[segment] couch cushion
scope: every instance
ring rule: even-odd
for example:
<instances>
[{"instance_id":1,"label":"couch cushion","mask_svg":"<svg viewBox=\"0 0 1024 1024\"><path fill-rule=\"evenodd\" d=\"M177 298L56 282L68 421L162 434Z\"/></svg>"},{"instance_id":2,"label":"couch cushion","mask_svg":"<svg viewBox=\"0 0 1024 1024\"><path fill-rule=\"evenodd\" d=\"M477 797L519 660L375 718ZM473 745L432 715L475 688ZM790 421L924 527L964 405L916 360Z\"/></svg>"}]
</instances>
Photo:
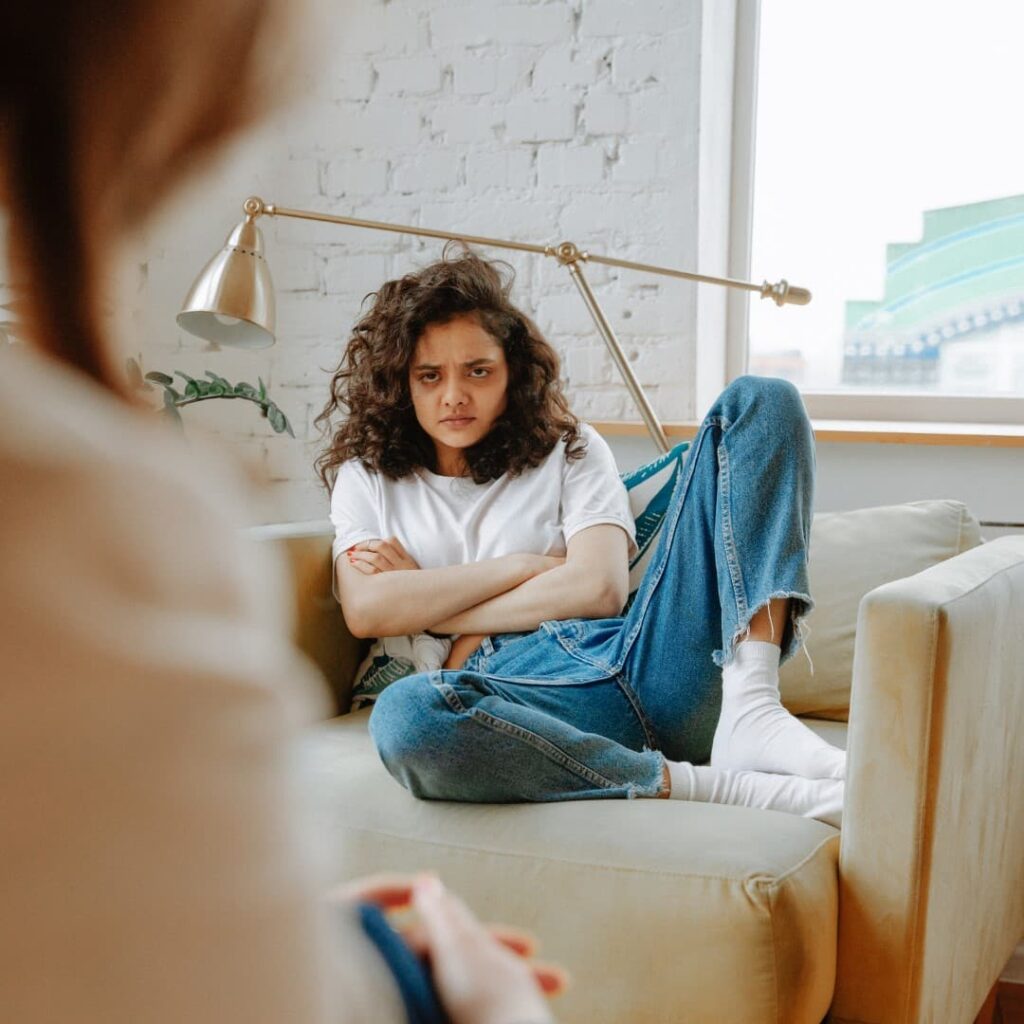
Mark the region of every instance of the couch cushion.
<instances>
[{"instance_id":1,"label":"couch cushion","mask_svg":"<svg viewBox=\"0 0 1024 1024\"><path fill-rule=\"evenodd\" d=\"M392 779L377 757L366 729L368 709L317 726L310 743L320 814L326 818L338 880L374 872L434 868L484 920L503 921L532 930L540 942L539 955L569 968L575 983L554 1008L566 1022L665 1022L669 1020L818 1023L826 1014L834 984L839 832L822 823L776 812L658 800L610 800L531 804L485 805L417 800Z\"/></svg>"},{"instance_id":2,"label":"couch cushion","mask_svg":"<svg viewBox=\"0 0 1024 1024\"><path fill-rule=\"evenodd\" d=\"M962 502L950 500L929 500L837 513L816 513L812 523L809 562L809 583L817 606L807 618L808 635L806 646L814 671L802 651L781 666L780 677L783 701L793 713L842 720L848 719L856 623L859 603L865 594L883 584L912 575L981 543L979 525Z\"/></svg>"}]
</instances>

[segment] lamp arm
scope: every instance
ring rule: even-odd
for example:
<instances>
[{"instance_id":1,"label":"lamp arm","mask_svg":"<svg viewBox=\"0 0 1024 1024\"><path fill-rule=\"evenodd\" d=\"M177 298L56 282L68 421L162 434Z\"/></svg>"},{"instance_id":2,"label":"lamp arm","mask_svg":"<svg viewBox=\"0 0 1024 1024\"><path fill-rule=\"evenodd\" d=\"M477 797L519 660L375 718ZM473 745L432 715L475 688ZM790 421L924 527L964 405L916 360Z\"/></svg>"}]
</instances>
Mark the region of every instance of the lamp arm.
<instances>
[{"instance_id":1,"label":"lamp arm","mask_svg":"<svg viewBox=\"0 0 1024 1024\"><path fill-rule=\"evenodd\" d=\"M535 244L408 225L404 225L287 208L267 203L258 197L250 197L243 206L250 217L264 215L296 218L447 240L460 240L469 243L532 253L559 258L559 251L567 246L576 247L571 243L562 243L556 246ZM760 285L736 279L706 275L656 265L640 263L577 250L577 258L589 262L683 279L758 292L762 298L771 298L780 306L786 304L805 305L811 301L811 292L806 288L790 285L784 278L774 284L764 280Z\"/></svg>"},{"instance_id":2,"label":"lamp arm","mask_svg":"<svg viewBox=\"0 0 1024 1024\"><path fill-rule=\"evenodd\" d=\"M581 264L588 262L649 273L759 292L762 298L771 298L780 306L787 303L802 305L812 300L810 290L792 286L784 279L774 284L765 281L760 285L729 278L718 277L598 255L579 250L573 242L563 242L556 246L534 244L494 238L287 208L268 203L259 197L250 196L243 206L250 221L261 215L287 217L446 240L460 240L471 244L531 253L552 257L568 268L597 328L608 348L616 367L639 410L652 440L662 453L669 452L670 446L662 426L634 374L613 331L583 273Z\"/></svg>"}]
</instances>

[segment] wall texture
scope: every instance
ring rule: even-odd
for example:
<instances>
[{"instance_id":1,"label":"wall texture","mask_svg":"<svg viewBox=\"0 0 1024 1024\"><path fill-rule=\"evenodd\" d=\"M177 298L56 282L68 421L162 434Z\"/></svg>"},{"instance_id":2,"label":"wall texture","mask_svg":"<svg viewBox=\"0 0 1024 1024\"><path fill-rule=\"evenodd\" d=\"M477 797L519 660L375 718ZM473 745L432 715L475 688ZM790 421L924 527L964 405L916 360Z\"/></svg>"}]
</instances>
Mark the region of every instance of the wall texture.
<instances>
[{"instance_id":1,"label":"wall texture","mask_svg":"<svg viewBox=\"0 0 1024 1024\"><path fill-rule=\"evenodd\" d=\"M188 430L213 433L247 454L273 483L274 500L252 518L314 518L323 514L325 497L313 484L310 469L317 433L312 427L364 296L385 280L439 258L442 242L348 228L265 218L261 222L278 294L278 345L262 352L213 351L177 330L173 317L194 276L241 216L241 202L252 192L281 205L543 243L569 239L595 252L689 268L697 266L701 3L696 0L584 0L436 2L425 0L365 0L344 13L324 2L309 4L308 22L315 45L302 65L298 99L202 177L147 232L126 259L119 294L112 302L127 352L142 353L146 369L214 371L234 380L262 377L295 426L299 440L275 436L253 406L217 401L185 410ZM588 275L658 413L667 420L692 417L696 303L692 284L593 266ZM516 267L515 296L560 351L575 410L585 418L638 418L566 270L544 257L490 251Z\"/></svg>"}]
</instances>

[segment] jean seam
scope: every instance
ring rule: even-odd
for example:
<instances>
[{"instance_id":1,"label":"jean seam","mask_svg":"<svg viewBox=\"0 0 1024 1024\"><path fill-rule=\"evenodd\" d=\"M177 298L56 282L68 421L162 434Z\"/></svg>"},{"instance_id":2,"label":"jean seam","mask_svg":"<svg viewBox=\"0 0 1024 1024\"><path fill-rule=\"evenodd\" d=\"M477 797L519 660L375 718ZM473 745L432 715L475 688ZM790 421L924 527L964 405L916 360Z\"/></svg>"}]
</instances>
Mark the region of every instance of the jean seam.
<instances>
[{"instance_id":1,"label":"jean seam","mask_svg":"<svg viewBox=\"0 0 1024 1024\"><path fill-rule=\"evenodd\" d=\"M556 639L566 652L578 660L600 670L603 676L616 676L619 666L612 666L598 659L592 657L580 650L578 642L579 634L574 639L561 634L556 634Z\"/></svg>"},{"instance_id":2,"label":"jean seam","mask_svg":"<svg viewBox=\"0 0 1024 1024\"><path fill-rule=\"evenodd\" d=\"M724 416L707 416L704 421L689 450L689 457L686 462L685 473L680 485L682 492L680 500L674 503L674 514L671 522L662 523L662 531L668 531L667 537L676 529L697 463L696 456L711 427L717 425L724 430L728 428L729 422ZM649 566L647 572L655 571L651 587L645 589L646 576L640 587L645 591L642 607L634 628L623 644L621 656L614 668L616 672L621 670L635 641L643 626L649 604L668 563L671 547L671 542L665 544L665 552L658 564Z\"/></svg>"},{"instance_id":3,"label":"jean seam","mask_svg":"<svg viewBox=\"0 0 1024 1024\"><path fill-rule=\"evenodd\" d=\"M647 716L643 709L638 696L626 677L621 673L615 673L615 679L634 711L645 735L647 748L653 751L660 750L655 733Z\"/></svg>"},{"instance_id":4,"label":"jean seam","mask_svg":"<svg viewBox=\"0 0 1024 1024\"><path fill-rule=\"evenodd\" d=\"M737 616L741 620L745 617L748 609L742 576L736 551L731 514L731 474L728 453L723 440L717 450L717 460L719 468L719 497L722 510L722 534L723 548L733 590L733 594L737 609Z\"/></svg>"},{"instance_id":5,"label":"jean seam","mask_svg":"<svg viewBox=\"0 0 1024 1024\"><path fill-rule=\"evenodd\" d=\"M505 721L477 708L472 708L467 713L470 719L497 732L501 732L519 739L529 745L555 763L594 784L607 789L619 788L621 784L613 782L569 755L551 742L525 728Z\"/></svg>"},{"instance_id":6,"label":"jean seam","mask_svg":"<svg viewBox=\"0 0 1024 1024\"><path fill-rule=\"evenodd\" d=\"M596 785L609 789L618 788L620 784L606 778L575 759L544 738L520 726L506 722L478 708L468 708L460 699L454 687L447 683L439 675L435 679L432 673L431 680L435 688L450 707L457 712L465 714L472 720L495 731L503 732L520 739L555 762Z\"/></svg>"}]
</instances>

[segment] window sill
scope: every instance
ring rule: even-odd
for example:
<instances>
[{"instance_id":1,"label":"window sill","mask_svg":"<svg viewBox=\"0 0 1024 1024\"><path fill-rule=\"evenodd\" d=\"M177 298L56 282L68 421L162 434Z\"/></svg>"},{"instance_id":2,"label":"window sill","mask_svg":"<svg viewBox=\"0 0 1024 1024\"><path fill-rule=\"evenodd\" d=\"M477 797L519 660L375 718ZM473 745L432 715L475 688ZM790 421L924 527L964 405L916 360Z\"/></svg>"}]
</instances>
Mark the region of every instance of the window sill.
<instances>
[{"instance_id":1,"label":"window sill","mask_svg":"<svg viewBox=\"0 0 1024 1024\"><path fill-rule=\"evenodd\" d=\"M815 437L818 442L997 447L1024 447L1024 425L1012 424L1003 425L984 423L902 422L898 421L811 419ZM594 421L590 424L604 436L647 436L648 432L643 423L622 421ZM668 438L689 439L696 435L699 423L663 423Z\"/></svg>"}]
</instances>

